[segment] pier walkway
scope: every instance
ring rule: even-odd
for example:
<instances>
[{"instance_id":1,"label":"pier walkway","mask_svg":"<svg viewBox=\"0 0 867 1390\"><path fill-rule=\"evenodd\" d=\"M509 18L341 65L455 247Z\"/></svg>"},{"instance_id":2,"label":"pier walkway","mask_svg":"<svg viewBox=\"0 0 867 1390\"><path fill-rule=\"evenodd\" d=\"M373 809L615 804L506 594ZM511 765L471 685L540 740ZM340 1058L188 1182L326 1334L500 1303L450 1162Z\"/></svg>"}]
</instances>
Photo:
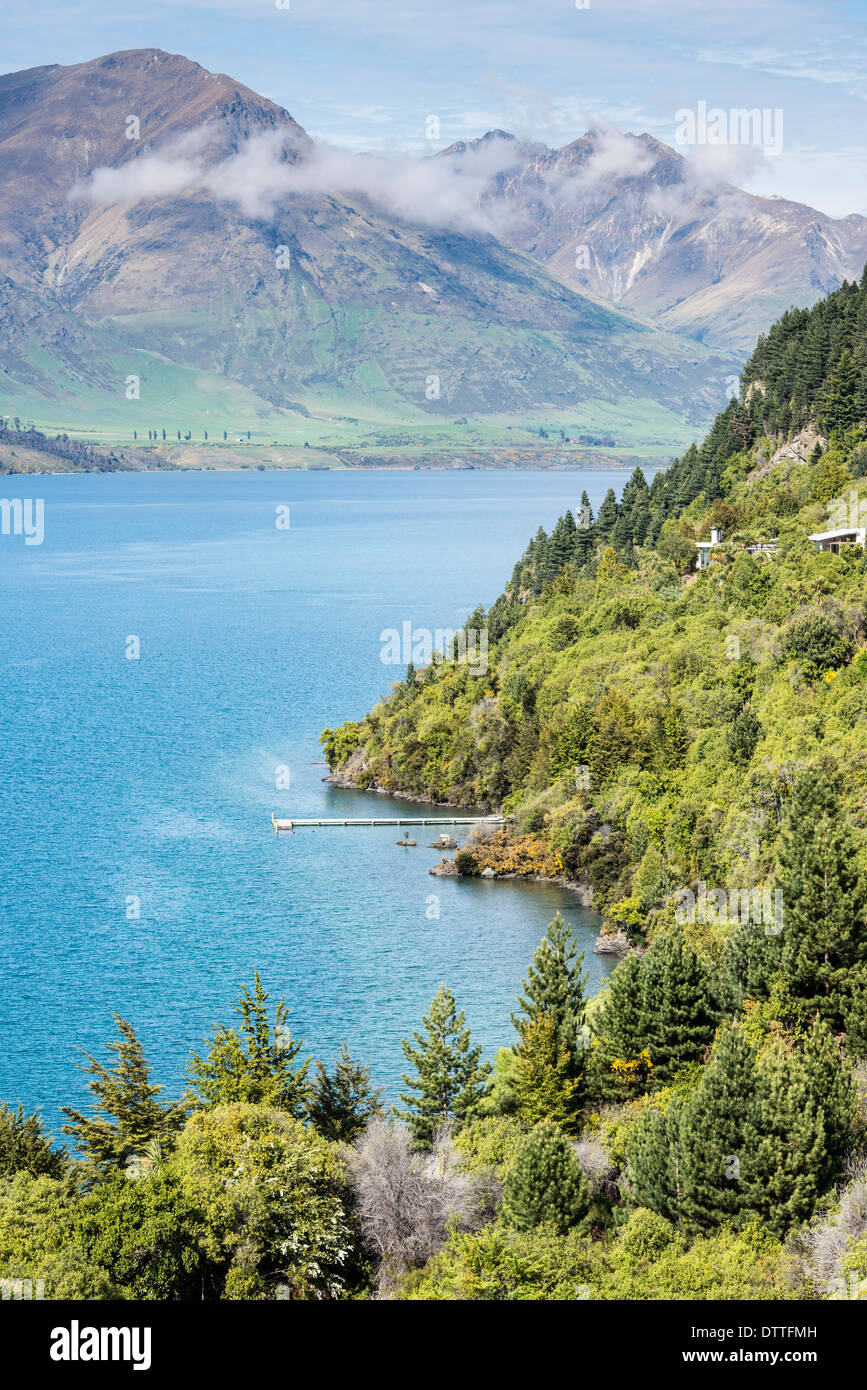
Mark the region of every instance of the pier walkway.
<instances>
[{"instance_id":1,"label":"pier walkway","mask_svg":"<svg viewBox=\"0 0 867 1390\"><path fill-rule=\"evenodd\" d=\"M441 816L419 817L355 818L277 818L272 814L272 822L276 835L283 831L293 831L298 828L319 827L365 827L390 826L394 827L411 826L487 825L493 827L505 825L505 818L500 816Z\"/></svg>"}]
</instances>

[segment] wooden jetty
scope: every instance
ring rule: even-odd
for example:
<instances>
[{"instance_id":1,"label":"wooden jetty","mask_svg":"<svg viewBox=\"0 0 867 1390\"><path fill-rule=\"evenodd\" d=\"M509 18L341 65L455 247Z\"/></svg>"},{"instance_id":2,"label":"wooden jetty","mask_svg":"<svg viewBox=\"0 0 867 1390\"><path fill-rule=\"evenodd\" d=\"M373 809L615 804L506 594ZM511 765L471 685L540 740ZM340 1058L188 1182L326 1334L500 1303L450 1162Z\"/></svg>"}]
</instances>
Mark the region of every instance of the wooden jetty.
<instances>
[{"instance_id":1,"label":"wooden jetty","mask_svg":"<svg viewBox=\"0 0 867 1390\"><path fill-rule=\"evenodd\" d=\"M291 832L298 828L367 827L438 826L461 825L488 825L493 828L505 824L505 818L500 816L459 816L360 818L276 818L272 812L271 820L276 835L285 830Z\"/></svg>"}]
</instances>

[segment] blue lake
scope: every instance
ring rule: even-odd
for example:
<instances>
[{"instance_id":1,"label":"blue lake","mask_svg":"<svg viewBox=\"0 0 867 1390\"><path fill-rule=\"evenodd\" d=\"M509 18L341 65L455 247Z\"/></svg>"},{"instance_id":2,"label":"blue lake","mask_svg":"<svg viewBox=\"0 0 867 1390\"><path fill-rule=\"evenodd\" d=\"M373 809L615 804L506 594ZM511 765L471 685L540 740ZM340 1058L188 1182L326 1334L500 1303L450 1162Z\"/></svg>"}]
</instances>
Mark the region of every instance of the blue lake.
<instances>
[{"instance_id":1,"label":"blue lake","mask_svg":"<svg viewBox=\"0 0 867 1390\"><path fill-rule=\"evenodd\" d=\"M330 1061L344 1037L394 1101L403 1067L400 1042L419 1022L441 980L453 989L487 1055L514 1038L508 1017L532 952L557 908L579 929L594 991L609 967L591 952L598 922L570 893L545 885L455 881L430 878L435 831L418 830L418 849L399 848L395 828L310 830L274 837L270 815L382 815L407 803L326 786L318 738L321 728L361 716L403 672L380 661L383 629L457 627L478 602L493 602L530 537L589 492L594 508L612 483L619 494L628 473L404 472L114 474L3 479L3 495L45 499L45 540L39 547L12 535L0 537L0 772L2 800L0 1098L38 1108L57 1134L59 1105L89 1100L76 1045L103 1057L115 1010L135 1024L166 1094L180 1094L187 1057L218 1020L231 1021L231 1003L256 966L273 996L286 995L292 1028L313 1055ZM289 530L276 527L280 507L292 509ZM432 892L440 898L438 919L427 911ZM138 660L127 657L131 636L141 645Z\"/></svg>"}]
</instances>

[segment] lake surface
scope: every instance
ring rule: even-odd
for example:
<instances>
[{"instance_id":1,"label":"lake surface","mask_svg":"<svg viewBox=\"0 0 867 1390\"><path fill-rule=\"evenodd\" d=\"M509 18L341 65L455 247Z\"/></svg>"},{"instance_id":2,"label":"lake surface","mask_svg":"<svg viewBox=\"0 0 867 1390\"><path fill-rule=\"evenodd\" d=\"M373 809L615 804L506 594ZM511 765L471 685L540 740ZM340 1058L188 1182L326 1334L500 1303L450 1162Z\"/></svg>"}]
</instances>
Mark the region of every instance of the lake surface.
<instances>
[{"instance_id":1,"label":"lake surface","mask_svg":"<svg viewBox=\"0 0 867 1390\"><path fill-rule=\"evenodd\" d=\"M591 952L598 921L568 892L544 886L430 878L435 830L417 830L418 849L399 848L395 828L310 830L274 837L270 813L303 816L400 814L408 803L326 786L318 738L321 728L361 716L404 672L380 661L384 628L459 626L477 603L494 601L530 537L589 492L594 508L612 483L619 494L628 473L385 472L120 474L2 479L3 495L45 499L45 542L28 547L21 536L0 536L0 792L2 799L0 1098L38 1108L57 1134L59 1106L89 1101L76 1045L104 1058L115 1009L138 1028L157 1081L179 1095L186 1062L258 967L266 988L290 1003L292 1028L313 1055L330 1061L344 1037L395 1101L403 1065L399 1043L419 1022L441 980L451 985L487 1055L514 1040L509 1015L532 952L558 908L579 928L593 992L610 966ZM290 507L290 529L277 529L278 508ZM430 894L439 897L439 918L431 916Z\"/></svg>"}]
</instances>

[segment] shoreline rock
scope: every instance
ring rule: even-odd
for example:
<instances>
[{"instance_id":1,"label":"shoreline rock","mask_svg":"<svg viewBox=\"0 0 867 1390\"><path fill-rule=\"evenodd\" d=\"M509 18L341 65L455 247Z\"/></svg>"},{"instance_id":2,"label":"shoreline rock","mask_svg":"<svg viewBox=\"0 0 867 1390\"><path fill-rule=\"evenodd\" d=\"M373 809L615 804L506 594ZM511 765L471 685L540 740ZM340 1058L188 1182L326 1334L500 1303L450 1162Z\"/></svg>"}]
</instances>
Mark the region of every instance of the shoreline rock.
<instances>
[{"instance_id":1,"label":"shoreline rock","mask_svg":"<svg viewBox=\"0 0 867 1390\"><path fill-rule=\"evenodd\" d=\"M615 955L622 959L632 951L632 944L623 932L619 932L615 934L607 935L603 934L598 937L594 947L594 954L610 954Z\"/></svg>"}]
</instances>

